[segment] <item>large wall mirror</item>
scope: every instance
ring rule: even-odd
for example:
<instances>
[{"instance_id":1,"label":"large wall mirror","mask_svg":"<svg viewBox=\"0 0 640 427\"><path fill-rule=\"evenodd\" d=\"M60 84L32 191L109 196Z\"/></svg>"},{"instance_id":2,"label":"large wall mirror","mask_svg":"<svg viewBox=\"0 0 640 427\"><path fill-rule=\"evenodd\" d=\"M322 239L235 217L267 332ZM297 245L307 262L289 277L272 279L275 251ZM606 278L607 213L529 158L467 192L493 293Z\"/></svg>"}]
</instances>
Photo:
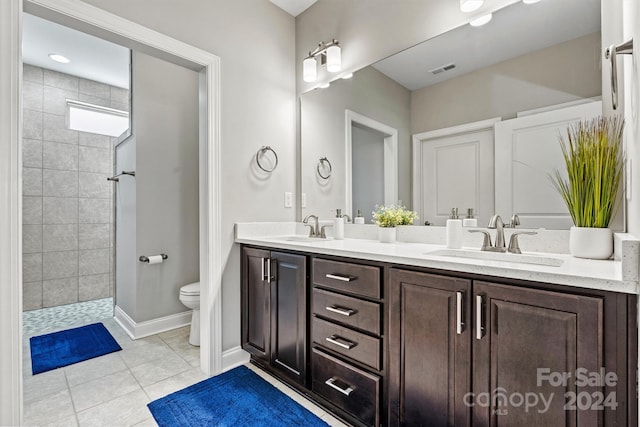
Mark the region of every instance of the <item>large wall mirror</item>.
<instances>
[{"instance_id":1,"label":"large wall mirror","mask_svg":"<svg viewBox=\"0 0 640 427\"><path fill-rule=\"evenodd\" d=\"M338 207L351 216L359 209L369 224L374 204L401 203L420 212L420 223L443 225L451 208L456 207L462 212L473 207L480 224L484 225L491 214L498 213L507 219L515 212L525 218L522 226L557 228L569 228L570 221L558 195L547 196L551 184L533 162L553 158L551 165L562 165L556 129L572 117L574 107L589 103L589 114L600 114L601 71L600 0L541 1L534 4L515 3L495 12L491 21L482 27L464 25L355 72L352 78L333 81L328 88L313 90L301 95L301 215L314 214L329 219ZM495 128L522 129L510 121L534 115L545 118L557 128L538 123L536 132L523 132L517 137L527 142L526 150L514 145L505 150L504 143L494 142ZM552 221L527 223L529 205L544 212L559 212ZM530 199L532 191L521 191L512 181L519 177L530 187L546 188L536 199ZM553 111L564 111L564 119L556 120Z\"/></svg>"}]
</instances>

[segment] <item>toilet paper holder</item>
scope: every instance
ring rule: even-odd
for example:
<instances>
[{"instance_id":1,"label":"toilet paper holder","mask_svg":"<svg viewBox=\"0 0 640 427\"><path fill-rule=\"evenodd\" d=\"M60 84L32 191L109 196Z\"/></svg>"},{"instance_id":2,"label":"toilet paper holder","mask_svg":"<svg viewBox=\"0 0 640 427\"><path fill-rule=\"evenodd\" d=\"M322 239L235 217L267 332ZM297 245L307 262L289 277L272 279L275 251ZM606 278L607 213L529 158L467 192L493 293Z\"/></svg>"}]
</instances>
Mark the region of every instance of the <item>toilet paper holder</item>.
<instances>
[{"instance_id":1,"label":"toilet paper holder","mask_svg":"<svg viewBox=\"0 0 640 427\"><path fill-rule=\"evenodd\" d=\"M149 263L149 258L146 256L143 255L139 257L139 261L142 262ZM168 259L168 255L166 254L159 254L161 255L163 260L164 260Z\"/></svg>"}]
</instances>

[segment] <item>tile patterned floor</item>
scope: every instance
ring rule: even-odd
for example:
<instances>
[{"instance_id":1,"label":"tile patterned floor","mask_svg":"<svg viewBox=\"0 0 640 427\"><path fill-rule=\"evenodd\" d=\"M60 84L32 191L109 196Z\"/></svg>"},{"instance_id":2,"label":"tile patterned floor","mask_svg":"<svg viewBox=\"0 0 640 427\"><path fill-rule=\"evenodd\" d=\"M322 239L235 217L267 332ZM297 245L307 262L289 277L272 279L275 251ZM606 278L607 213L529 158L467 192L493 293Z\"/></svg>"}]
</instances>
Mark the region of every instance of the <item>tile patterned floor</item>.
<instances>
[{"instance_id":1,"label":"tile patterned floor","mask_svg":"<svg viewBox=\"0 0 640 427\"><path fill-rule=\"evenodd\" d=\"M24 425L29 426L136 426L156 426L154 420L146 405L156 399L205 379L206 375L199 370L199 348L188 344L189 328L185 327L137 340L131 340L112 318L95 319L102 314L84 319L84 314L68 317L66 325L60 318L52 318L49 314L29 312L23 315L32 317L28 333L26 326L23 342ZM28 336L94 322L101 320L124 350L118 352L34 376L31 371ZM344 427L344 424L279 381L252 365L247 365L256 373L332 426ZM66 312L87 313L81 309L67 308ZM56 328L46 322L56 323ZM36 322L34 317L44 322Z\"/></svg>"},{"instance_id":2,"label":"tile patterned floor","mask_svg":"<svg viewBox=\"0 0 640 427\"><path fill-rule=\"evenodd\" d=\"M112 318L114 307L112 298L106 298L97 300L78 303L23 312L23 333L27 336L33 336L71 327L92 323L105 319Z\"/></svg>"}]
</instances>

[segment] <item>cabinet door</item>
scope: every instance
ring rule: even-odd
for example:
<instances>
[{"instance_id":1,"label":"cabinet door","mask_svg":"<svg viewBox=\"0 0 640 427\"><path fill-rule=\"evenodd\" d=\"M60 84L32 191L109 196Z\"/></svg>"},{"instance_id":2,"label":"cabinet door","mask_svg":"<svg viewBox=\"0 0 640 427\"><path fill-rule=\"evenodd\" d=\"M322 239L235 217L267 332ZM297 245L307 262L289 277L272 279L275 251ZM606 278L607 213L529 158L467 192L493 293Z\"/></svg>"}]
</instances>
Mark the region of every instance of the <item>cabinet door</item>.
<instances>
[{"instance_id":1,"label":"cabinet door","mask_svg":"<svg viewBox=\"0 0 640 427\"><path fill-rule=\"evenodd\" d=\"M306 343L305 339L307 334L306 309L306 256L271 252L271 272L272 276L271 291L271 365L300 384L305 384L306 372Z\"/></svg>"},{"instance_id":2,"label":"cabinet door","mask_svg":"<svg viewBox=\"0 0 640 427\"><path fill-rule=\"evenodd\" d=\"M470 389L470 281L448 277L391 269L389 287L389 424L411 426L469 426L470 408L464 405L463 397Z\"/></svg>"},{"instance_id":3,"label":"cabinet door","mask_svg":"<svg viewBox=\"0 0 640 427\"><path fill-rule=\"evenodd\" d=\"M268 269L269 251L250 248L243 248L242 265L242 348L253 355L268 362L270 350L270 293L268 275Z\"/></svg>"},{"instance_id":4,"label":"cabinet door","mask_svg":"<svg viewBox=\"0 0 640 427\"><path fill-rule=\"evenodd\" d=\"M473 406L474 426L601 426L604 412L590 405L605 402L595 393L605 391L602 387L579 387L581 379L577 377L578 368L590 373L597 373L603 364L602 329L602 300L598 298L506 286L474 281L473 377L473 395L467 396L466 403ZM572 397L577 410L564 406L572 404Z\"/></svg>"}]
</instances>

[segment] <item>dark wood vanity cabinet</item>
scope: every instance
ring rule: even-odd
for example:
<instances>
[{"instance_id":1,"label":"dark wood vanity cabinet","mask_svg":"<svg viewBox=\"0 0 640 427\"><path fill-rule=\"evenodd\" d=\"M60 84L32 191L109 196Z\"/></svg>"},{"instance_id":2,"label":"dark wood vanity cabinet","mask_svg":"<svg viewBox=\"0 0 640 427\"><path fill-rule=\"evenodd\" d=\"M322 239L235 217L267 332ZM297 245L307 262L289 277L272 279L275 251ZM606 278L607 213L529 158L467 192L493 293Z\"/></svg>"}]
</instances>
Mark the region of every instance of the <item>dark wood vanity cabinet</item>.
<instances>
[{"instance_id":1,"label":"dark wood vanity cabinet","mask_svg":"<svg viewBox=\"0 0 640 427\"><path fill-rule=\"evenodd\" d=\"M462 279L391 268L389 294L389 425L424 426L587 426L632 425L634 408L627 408L627 392L636 393L628 385L626 356L635 354L625 320L628 304L626 296L594 292L591 296Z\"/></svg>"},{"instance_id":2,"label":"dark wood vanity cabinet","mask_svg":"<svg viewBox=\"0 0 640 427\"><path fill-rule=\"evenodd\" d=\"M303 255L285 253L245 247L243 251L242 264L242 347L253 355L254 360L301 385L306 385L307 348L307 312L306 308L307 290L307 257Z\"/></svg>"}]
</instances>

